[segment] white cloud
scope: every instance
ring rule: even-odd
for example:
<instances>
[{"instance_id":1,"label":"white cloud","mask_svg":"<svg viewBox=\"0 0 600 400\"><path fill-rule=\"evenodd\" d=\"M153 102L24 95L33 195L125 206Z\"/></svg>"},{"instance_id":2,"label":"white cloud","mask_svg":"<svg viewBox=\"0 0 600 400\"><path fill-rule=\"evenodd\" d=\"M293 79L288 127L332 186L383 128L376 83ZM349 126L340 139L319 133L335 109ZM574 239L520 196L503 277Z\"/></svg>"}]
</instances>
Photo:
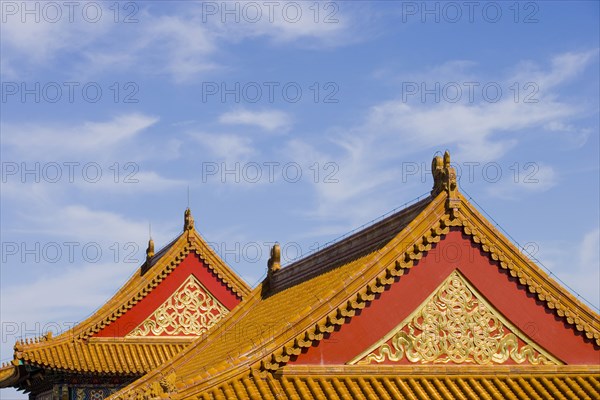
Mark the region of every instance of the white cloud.
<instances>
[{"instance_id":1,"label":"white cloud","mask_svg":"<svg viewBox=\"0 0 600 400\"><path fill-rule=\"evenodd\" d=\"M21 216L22 220L27 222L22 225L20 232L49 235L54 237L69 238L84 242L104 242L108 243L112 241L124 243L143 239L147 237L148 228L147 223L140 222L113 212L94 210L84 205L65 205L56 207L50 212L42 210Z\"/></svg>"},{"instance_id":2,"label":"white cloud","mask_svg":"<svg viewBox=\"0 0 600 400\"><path fill-rule=\"evenodd\" d=\"M247 37L264 36L279 44L297 41L303 45L324 46L333 46L349 42L356 39L346 31L355 22L350 11L351 5L341 8L335 3L320 4L291 2L282 2L269 5L261 3L252 3L257 6L249 7L241 3L235 3L239 8L237 23L232 23L233 18L224 14L225 6L219 7L216 15L207 17L208 22L224 36L231 40L237 40ZM229 23L222 23L224 17Z\"/></svg>"},{"instance_id":3,"label":"white cloud","mask_svg":"<svg viewBox=\"0 0 600 400\"><path fill-rule=\"evenodd\" d=\"M74 13L69 17L69 11L57 5L61 17L55 19L54 10L43 11L46 6L41 2L28 4L15 2L16 12L4 14L7 6L3 6L3 16L2 31L3 57L9 57L11 71L21 71L30 67L44 67L48 64L56 61L59 55L66 53L73 53L88 46L107 33L111 29L111 24L108 18L102 18L94 23L87 22L81 14ZM23 13L26 8L30 10L39 10L27 14Z\"/></svg>"},{"instance_id":4,"label":"white cloud","mask_svg":"<svg viewBox=\"0 0 600 400\"><path fill-rule=\"evenodd\" d=\"M213 3L218 9L215 15L206 15L205 3L187 4L183 7L170 6L170 15L159 14L156 8L140 4L133 16L138 22L132 23L114 23L114 5L102 4L102 17L99 22L89 23L82 16L80 6L75 15L74 22L69 22L68 7L58 5L64 15L54 24L43 19L36 24L34 17L28 17L26 23L21 23L21 13L8 17L7 23L3 23L3 58L2 63L4 79L22 77L29 71L38 69L60 67L60 71L71 75L72 79L81 81L109 71L133 70L150 75L167 75L176 83L190 82L213 70L226 68L216 58L224 50L224 45L259 37L267 38L275 46L292 43L304 47L336 46L355 41L363 36L349 34L348 29L356 25L351 11L340 10L335 2L317 6L293 2L276 4L274 12L269 10L270 6L256 3L262 16L255 22L243 2L231 3L240 9L237 16L226 16L225 3ZM300 7L300 18L295 19L295 5ZM133 10L121 10L120 20ZM41 7L45 7L43 3L35 3Z\"/></svg>"},{"instance_id":5,"label":"white cloud","mask_svg":"<svg viewBox=\"0 0 600 400\"><path fill-rule=\"evenodd\" d=\"M579 257L580 265L586 268L594 269L599 272L600 268L600 256L599 252L600 246L600 229L596 229L592 231L587 233L582 240L579 252ZM595 280L596 283L600 282L600 280Z\"/></svg>"},{"instance_id":6,"label":"white cloud","mask_svg":"<svg viewBox=\"0 0 600 400\"><path fill-rule=\"evenodd\" d=\"M52 274L47 274L32 282L27 282L20 285L14 285L3 288L2 299L2 314L3 322L10 321L22 322L26 321L30 326L37 322L42 324L52 321L63 325L64 319L76 315L83 317L104 303L139 265L133 264L110 263L92 264L62 269L57 273L55 269ZM44 301L31 301L32 292L39 299Z\"/></svg>"},{"instance_id":7,"label":"white cloud","mask_svg":"<svg viewBox=\"0 0 600 400\"><path fill-rule=\"evenodd\" d=\"M251 111L243 109L233 110L235 111L226 112L219 116L219 122L223 124L244 125L256 126L268 132L287 132L291 127L291 117L286 113L281 111L275 110Z\"/></svg>"},{"instance_id":8,"label":"white cloud","mask_svg":"<svg viewBox=\"0 0 600 400\"><path fill-rule=\"evenodd\" d=\"M487 187L487 193L491 196L506 199L517 200L528 193L540 193L548 190L558 184L558 177L556 171L552 166L537 162L529 162L518 166L518 175L513 168L512 173L505 173L500 181L496 182L491 182Z\"/></svg>"},{"instance_id":9,"label":"white cloud","mask_svg":"<svg viewBox=\"0 0 600 400\"><path fill-rule=\"evenodd\" d=\"M420 151L454 148L453 155L454 160L487 162L500 159L519 143L518 133L543 129L547 126L567 126L566 121L584 114L586 106L561 101L555 92L540 92L538 103L515 102L513 96L506 94L497 102L436 102L424 103L400 99L388 100L375 105L368 110L363 124L355 128L339 128L330 137L335 146L332 150L317 152L315 147L299 141L291 142L297 156L314 154L319 160L335 159L339 166L340 183L333 185L315 184L317 194L319 215L324 218L328 215L337 215L339 220L352 221L365 210L373 211L388 209L397 204L387 199L387 207L381 208L386 198L385 193L392 191L388 183L401 180L400 169L389 167ZM536 75L540 82L551 82L555 85L580 73L591 62L590 52L561 54L555 58L550 69ZM520 194L547 190L556 183L557 177L551 165L542 165L537 175L540 182L536 185L521 183L516 185L499 184L489 189L499 195L512 198L517 190ZM439 68L447 76L451 75L450 70L454 65L462 75L468 64L462 61L457 63L446 63ZM377 201L364 202L373 192L384 193ZM433 75L428 81L435 81L437 77Z\"/></svg>"},{"instance_id":10,"label":"white cloud","mask_svg":"<svg viewBox=\"0 0 600 400\"><path fill-rule=\"evenodd\" d=\"M232 161L244 161L256 153L256 151L252 144L252 139L232 134L225 134L198 132L191 132L187 134L207 149L218 159Z\"/></svg>"},{"instance_id":11,"label":"white cloud","mask_svg":"<svg viewBox=\"0 0 600 400\"><path fill-rule=\"evenodd\" d=\"M600 307L600 257L598 249L600 248L600 229L596 228L584 234L579 238L572 242L568 242L564 241L560 242L540 243L539 248L540 251L537 257L542 260L543 264L559 278L585 299L593 304L596 308Z\"/></svg>"},{"instance_id":12,"label":"white cloud","mask_svg":"<svg viewBox=\"0 0 600 400\"><path fill-rule=\"evenodd\" d=\"M3 139L3 144L23 159L52 160L69 158L74 160L78 160L92 153L97 158L111 158L105 156L113 151L118 150L118 146L124 146L127 142L158 121L158 118L142 114L124 114L107 121L99 122L87 121L77 125L65 126L35 123L7 124L2 125Z\"/></svg>"},{"instance_id":13,"label":"white cloud","mask_svg":"<svg viewBox=\"0 0 600 400\"><path fill-rule=\"evenodd\" d=\"M556 55L551 60L549 69L544 69L531 61L523 62L517 65L517 68L511 80L515 82L533 82L539 87L540 91L548 93L557 86L569 81L581 73L592 61L598 57L598 49L578 52L568 52Z\"/></svg>"},{"instance_id":14,"label":"white cloud","mask_svg":"<svg viewBox=\"0 0 600 400\"><path fill-rule=\"evenodd\" d=\"M164 71L170 74L176 82L181 83L193 78L202 72L217 68L216 64L207 57L214 52L217 47L209 32L198 18L184 18L177 16L166 16L154 17L148 16L142 33L138 37L134 46L145 51L142 57L151 59L155 65L163 64Z\"/></svg>"}]
</instances>

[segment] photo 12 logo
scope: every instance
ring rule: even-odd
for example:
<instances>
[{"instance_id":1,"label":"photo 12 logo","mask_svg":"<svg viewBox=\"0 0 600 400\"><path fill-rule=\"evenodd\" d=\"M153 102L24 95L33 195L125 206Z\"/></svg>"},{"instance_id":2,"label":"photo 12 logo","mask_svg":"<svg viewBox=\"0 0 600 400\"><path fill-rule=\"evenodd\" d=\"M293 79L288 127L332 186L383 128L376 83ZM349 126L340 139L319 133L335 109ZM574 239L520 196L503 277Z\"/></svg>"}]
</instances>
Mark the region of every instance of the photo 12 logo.
<instances>
[{"instance_id":1,"label":"photo 12 logo","mask_svg":"<svg viewBox=\"0 0 600 400\"><path fill-rule=\"evenodd\" d=\"M214 81L210 82L202 82L201 91L202 103L214 102L229 103L297 103L303 100L318 103L339 103L338 93L340 89L338 84L332 81L326 82L315 82L305 85L298 82L291 81L285 82L269 81L259 82L254 81L246 82L237 82Z\"/></svg>"},{"instance_id":2,"label":"photo 12 logo","mask_svg":"<svg viewBox=\"0 0 600 400\"><path fill-rule=\"evenodd\" d=\"M524 162L515 162L509 165L503 165L494 161L487 162L471 161L467 161L459 163L452 162L451 165L456 171L457 177L461 183L473 183L476 181L481 180L487 183L496 183L500 181L503 176L511 176L514 183L533 184L541 183L538 174L540 170L539 163L530 161ZM402 183L406 183L411 179L419 179L421 183L425 183L431 176L431 168L428 163L420 162L401 162Z\"/></svg>"},{"instance_id":3,"label":"photo 12 logo","mask_svg":"<svg viewBox=\"0 0 600 400\"><path fill-rule=\"evenodd\" d=\"M403 103L415 102L428 103L464 103L471 104L482 101L488 103L497 103L504 97L508 95L514 103L538 103L539 85L534 82L514 82L509 85L504 85L498 82L489 81L485 82L470 81L466 82L459 82L455 81L447 82L407 82L402 82L401 89Z\"/></svg>"},{"instance_id":4,"label":"photo 12 logo","mask_svg":"<svg viewBox=\"0 0 600 400\"><path fill-rule=\"evenodd\" d=\"M105 21L111 21L115 23L138 23L139 5L132 1L123 2L117 1L107 2L85 1L8 1L2 0L0 4L1 19L2 23L42 23L55 24L63 22L74 23L83 22L96 24Z\"/></svg>"},{"instance_id":5,"label":"photo 12 logo","mask_svg":"<svg viewBox=\"0 0 600 400\"><path fill-rule=\"evenodd\" d=\"M103 178L113 183L123 183L130 184L140 182L136 175L139 171L139 165L134 162L127 162L123 163L115 162L110 165L104 165L93 161L89 162L69 161L57 162L53 161L49 162L19 162L7 161L1 163L1 179L2 183L12 182L29 183L77 183L82 182L94 184L100 182Z\"/></svg>"},{"instance_id":6,"label":"photo 12 logo","mask_svg":"<svg viewBox=\"0 0 600 400\"><path fill-rule=\"evenodd\" d=\"M251 1L223 1L219 2L205 1L202 4L202 22L205 23L215 21L222 23L280 23L282 22L296 24L306 22L330 24L335 24L339 23L338 15L339 9L338 3L334 2L320 2L268 1L261 2Z\"/></svg>"},{"instance_id":7,"label":"photo 12 logo","mask_svg":"<svg viewBox=\"0 0 600 400\"><path fill-rule=\"evenodd\" d=\"M19 340L36 340L28 338L38 338L51 332L52 332L52 335L57 335L69 330L76 326L77 322L69 322L65 321L57 322L36 322L32 323L11 321L2 321L0 326L2 331L1 336L2 343L12 345Z\"/></svg>"},{"instance_id":8,"label":"photo 12 logo","mask_svg":"<svg viewBox=\"0 0 600 400\"><path fill-rule=\"evenodd\" d=\"M273 183L278 181L282 181L288 183L295 183L300 182L303 178L314 183L340 183L336 176L339 171L339 165L334 162L314 163L303 167L300 163L293 162L264 161L266 162L247 162L243 163L237 162L232 163L222 162L202 162L201 167L202 184L210 181L214 181L222 183Z\"/></svg>"},{"instance_id":9,"label":"photo 12 logo","mask_svg":"<svg viewBox=\"0 0 600 400\"><path fill-rule=\"evenodd\" d=\"M4 103L16 102L25 103L97 103L103 100L115 103L139 103L138 95L139 91L139 85L135 82L130 81L125 83L117 82L113 82L107 85L96 82L77 82L73 81L67 82L30 82L4 81L1 85L1 102Z\"/></svg>"},{"instance_id":10,"label":"photo 12 logo","mask_svg":"<svg viewBox=\"0 0 600 400\"><path fill-rule=\"evenodd\" d=\"M401 1L401 23L417 22L424 23L459 23L464 22L471 23L498 23L504 20L516 23L532 24L539 22L539 3L532 1L509 1L505 2L489 1Z\"/></svg>"},{"instance_id":11,"label":"photo 12 logo","mask_svg":"<svg viewBox=\"0 0 600 400\"><path fill-rule=\"evenodd\" d=\"M1 245L2 257L2 263L34 263L38 264L43 263L49 264L64 263L77 263L82 262L95 264L101 261L115 263L129 263L138 264L140 261L137 256L140 250L140 246L134 242L128 242L122 243L116 242L105 244L93 241L85 242L70 241L60 242L51 241L47 242L4 241Z\"/></svg>"}]
</instances>

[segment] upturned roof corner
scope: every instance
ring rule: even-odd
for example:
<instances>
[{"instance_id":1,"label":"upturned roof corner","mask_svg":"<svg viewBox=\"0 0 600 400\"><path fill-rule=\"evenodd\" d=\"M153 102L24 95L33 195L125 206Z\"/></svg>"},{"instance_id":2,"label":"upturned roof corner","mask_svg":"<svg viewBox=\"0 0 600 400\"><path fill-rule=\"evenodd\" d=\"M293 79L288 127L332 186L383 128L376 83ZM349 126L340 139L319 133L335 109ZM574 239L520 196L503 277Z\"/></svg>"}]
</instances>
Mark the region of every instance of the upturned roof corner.
<instances>
[{"instance_id":1,"label":"upturned roof corner","mask_svg":"<svg viewBox=\"0 0 600 400\"><path fill-rule=\"evenodd\" d=\"M432 167L431 167L434 183L431 194L434 197L443 192L447 194L446 208L450 210L458 210L460 207L460 202L456 172L455 168L451 166L450 155L446 150L443 156L435 156L432 161Z\"/></svg>"}]
</instances>

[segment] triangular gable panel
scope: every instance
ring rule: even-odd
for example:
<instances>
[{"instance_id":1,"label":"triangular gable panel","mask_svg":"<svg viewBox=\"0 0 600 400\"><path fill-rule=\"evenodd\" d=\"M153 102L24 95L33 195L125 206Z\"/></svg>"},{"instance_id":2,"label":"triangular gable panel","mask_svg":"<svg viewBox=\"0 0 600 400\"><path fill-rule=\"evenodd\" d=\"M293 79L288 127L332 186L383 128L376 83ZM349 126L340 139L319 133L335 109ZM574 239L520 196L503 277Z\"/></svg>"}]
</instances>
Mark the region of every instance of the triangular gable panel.
<instances>
[{"instance_id":1,"label":"triangular gable panel","mask_svg":"<svg viewBox=\"0 0 600 400\"><path fill-rule=\"evenodd\" d=\"M355 360L367 350L372 348L404 321L428 299L454 271L458 271L470 284L482 299L502 316L518 339L519 348L526 344L535 345L535 349L546 357L550 356L558 363L583 365L597 363L599 353L592 341L560 319L515 278L502 268L456 227L452 229L416 262L413 267L404 271L383 293L379 294L352 318L347 318L345 323L290 361L290 365L334 365L347 364ZM404 250L401 244L397 250L400 254ZM515 362L510 359L505 363Z\"/></svg>"},{"instance_id":2,"label":"triangular gable panel","mask_svg":"<svg viewBox=\"0 0 600 400\"><path fill-rule=\"evenodd\" d=\"M464 277L459 271L455 270L446 279L411 315L379 341L354 359L348 364L382 364L407 363L480 364L478 365L511 363L524 364L563 364L534 343L490 305L483 297Z\"/></svg>"},{"instance_id":3,"label":"triangular gable panel","mask_svg":"<svg viewBox=\"0 0 600 400\"><path fill-rule=\"evenodd\" d=\"M113 322L97 333L93 337L127 337L131 338L140 337L167 336L199 336L207 332L207 328L212 326L240 302L240 298L227 287L204 263L195 253L191 252L185 258L178 267L139 302ZM197 305L201 308L194 309Z\"/></svg>"},{"instance_id":4,"label":"triangular gable panel","mask_svg":"<svg viewBox=\"0 0 600 400\"><path fill-rule=\"evenodd\" d=\"M230 311L216 299L210 292L194 275L190 275L184 282L156 311L133 330L126 337L180 336L198 336L205 333Z\"/></svg>"}]
</instances>

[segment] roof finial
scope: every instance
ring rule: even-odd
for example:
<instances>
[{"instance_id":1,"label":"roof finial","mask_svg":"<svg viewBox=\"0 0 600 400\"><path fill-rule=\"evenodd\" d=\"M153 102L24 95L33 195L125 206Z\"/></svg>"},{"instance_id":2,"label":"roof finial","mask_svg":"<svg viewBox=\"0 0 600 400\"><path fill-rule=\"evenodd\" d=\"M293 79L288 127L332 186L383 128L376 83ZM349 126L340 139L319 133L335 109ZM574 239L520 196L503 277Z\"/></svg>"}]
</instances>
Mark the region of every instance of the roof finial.
<instances>
[{"instance_id":1,"label":"roof finial","mask_svg":"<svg viewBox=\"0 0 600 400\"><path fill-rule=\"evenodd\" d=\"M154 248L154 242L152 238L151 229L151 223L149 223L149 239L148 246L146 252L146 262L149 263L155 253Z\"/></svg>"},{"instance_id":2,"label":"roof finial","mask_svg":"<svg viewBox=\"0 0 600 400\"><path fill-rule=\"evenodd\" d=\"M280 259L280 253L281 255L280 247L279 243L275 243L272 248L271 250L270 257L268 261L268 274L269 278L271 276L277 271L281 268Z\"/></svg>"},{"instance_id":3,"label":"roof finial","mask_svg":"<svg viewBox=\"0 0 600 400\"><path fill-rule=\"evenodd\" d=\"M184 231L186 231L194 229L194 220L189 207L185 209L184 218Z\"/></svg>"},{"instance_id":4,"label":"roof finial","mask_svg":"<svg viewBox=\"0 0 600 400\"><path fill-rule=\"evenodd\" d=\"M455 169L451 166L450 155L448 151L446 150L443 156L435 156L432 161L432 172L434 184L431 194L435 196L444 191L447 192L448 198L447 204L448 208L458 208L460 201L457 194L458 190L456 173Z\"/></svg>"}]
</instances>

